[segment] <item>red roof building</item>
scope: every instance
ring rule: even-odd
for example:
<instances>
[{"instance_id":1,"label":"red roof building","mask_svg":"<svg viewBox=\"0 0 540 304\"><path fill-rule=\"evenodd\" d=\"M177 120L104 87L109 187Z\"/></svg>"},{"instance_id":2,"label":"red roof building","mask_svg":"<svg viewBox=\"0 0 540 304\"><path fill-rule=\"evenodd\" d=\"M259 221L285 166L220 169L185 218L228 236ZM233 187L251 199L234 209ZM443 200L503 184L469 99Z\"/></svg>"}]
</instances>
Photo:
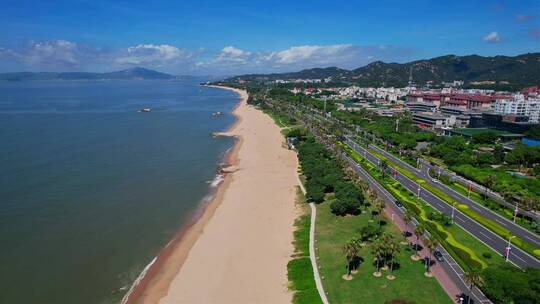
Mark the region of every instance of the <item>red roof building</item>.
<instances>
[{"instance_id":1,"label":"red roof building","mask_svg":"<svg viewBox=\"0 0 540 304\"><path fill-rule=\"evenodd\" d=\"M494 102L494 98L492 96L476 94L451 94L450 96L444 103L445 106L451 106L469 110L475 108L490 108L492 103Z\"/></svg>"}]
</instances>

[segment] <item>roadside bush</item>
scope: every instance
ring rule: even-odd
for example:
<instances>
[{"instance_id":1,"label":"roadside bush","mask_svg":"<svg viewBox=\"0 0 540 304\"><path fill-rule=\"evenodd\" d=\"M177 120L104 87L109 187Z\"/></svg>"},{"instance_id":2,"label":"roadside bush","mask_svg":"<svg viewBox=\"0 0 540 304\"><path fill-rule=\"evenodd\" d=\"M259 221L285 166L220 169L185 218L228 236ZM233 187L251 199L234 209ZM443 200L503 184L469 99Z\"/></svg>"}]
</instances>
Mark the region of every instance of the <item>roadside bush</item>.
<instances>
[{"instance_id":1,"label":"roadside bush","mask_svg":"<svg viewBox=\"0 0 540 304\"><path fill-rule=\"evenodd\" d=\"M484 252L483 254L482 252L482 256L485 258L490 259L492 258L492 254L488 252Z\"/></svg>"},{"instance_id":2,"label":"roadside bush","mask_svg":"<svg viewBox=\"0 0 540 304\"><path fill-rule=\"evenodd\" d=\"M449 248L466 264L471 268L476 269L484 269L483 265L474 259L472 259L470 254L466 251L460 248L449 243Z\"/></svg>"}]
</instances>

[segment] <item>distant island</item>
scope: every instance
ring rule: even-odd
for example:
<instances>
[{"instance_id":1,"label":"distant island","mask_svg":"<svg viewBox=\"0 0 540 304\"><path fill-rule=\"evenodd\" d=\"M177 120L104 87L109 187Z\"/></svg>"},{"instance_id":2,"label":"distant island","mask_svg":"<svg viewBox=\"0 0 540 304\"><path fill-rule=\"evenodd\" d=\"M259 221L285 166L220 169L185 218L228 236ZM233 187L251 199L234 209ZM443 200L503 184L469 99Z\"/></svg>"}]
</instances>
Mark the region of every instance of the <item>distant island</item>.
<instances>
[{"instance_id":1,"label":"distant island","mask_svg":"<svg viewBox=\"0 0 540 304\"><path fill-rule=\"evenodd\" d=\"M0 80L16 81L35 80L140 80L165 80L178 79L181 77L139 67L134 68L106 73L78 72L27 72L5 73L0 73Z\"/></svg>"},{"instance_id":2,"label":"distant island","mask_svg":"<svg viewBox=\"0 0 540 304\"><path fill-rule=\"evenodd\" d=\"M439 84L445 82L464 81L465 85L478 86L488 86L499 85L521 87L533 85L540 85L540 53L529 53L516 56L499 56L487 57L476 55L460 56L448 55L425 60L418 60L406 63L388 63L377 61L356 69L348 70L335 67L306 69L297 72L268 74L249 74L232 77L225 81L279 82L281 80L308 80L308 82L326 82L352 84L363 86L382 86L405 87L408 83L411 74L416 84L423 85L432 83Z\"/></svg>"}]
</instances>

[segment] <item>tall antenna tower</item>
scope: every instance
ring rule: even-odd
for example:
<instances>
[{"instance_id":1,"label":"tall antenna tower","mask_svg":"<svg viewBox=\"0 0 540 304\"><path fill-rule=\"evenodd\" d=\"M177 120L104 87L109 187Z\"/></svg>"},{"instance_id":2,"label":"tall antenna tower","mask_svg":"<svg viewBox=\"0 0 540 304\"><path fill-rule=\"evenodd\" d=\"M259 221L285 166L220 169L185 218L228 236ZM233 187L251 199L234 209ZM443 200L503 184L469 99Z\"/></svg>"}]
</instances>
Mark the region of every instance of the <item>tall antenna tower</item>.
<instances>
[{"instance_id":1,"label":"tall antenna tower","mask_svg":"<svg viewBox=\"0 0 540 304\"><path fill-rule=\"evenodd\" d=\"M411 63L409 74L409 78L408 85L409 89L413 86L413 82L412 73L413 66Z\"/></svg>"}]
</instances>

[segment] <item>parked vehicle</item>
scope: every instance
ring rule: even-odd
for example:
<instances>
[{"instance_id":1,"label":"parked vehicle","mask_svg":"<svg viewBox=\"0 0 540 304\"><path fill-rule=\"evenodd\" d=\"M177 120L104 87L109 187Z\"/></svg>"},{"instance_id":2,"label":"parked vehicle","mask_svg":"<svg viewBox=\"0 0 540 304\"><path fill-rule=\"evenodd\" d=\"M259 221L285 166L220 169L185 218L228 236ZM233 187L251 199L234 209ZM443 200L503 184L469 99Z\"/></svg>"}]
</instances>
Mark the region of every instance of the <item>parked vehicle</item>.
<instances>
[{"instance_id":1,"label":"parked vehicle","mask_svg":"<svg viewBox=\"0 0 540 304\"><path fill-rule=\"evenodd\" d=\"M444 258L441 252L439 251L434 251L433 256L434 254L435 259L439 262L444 262Z\"/></svg>"}]
</instances>

